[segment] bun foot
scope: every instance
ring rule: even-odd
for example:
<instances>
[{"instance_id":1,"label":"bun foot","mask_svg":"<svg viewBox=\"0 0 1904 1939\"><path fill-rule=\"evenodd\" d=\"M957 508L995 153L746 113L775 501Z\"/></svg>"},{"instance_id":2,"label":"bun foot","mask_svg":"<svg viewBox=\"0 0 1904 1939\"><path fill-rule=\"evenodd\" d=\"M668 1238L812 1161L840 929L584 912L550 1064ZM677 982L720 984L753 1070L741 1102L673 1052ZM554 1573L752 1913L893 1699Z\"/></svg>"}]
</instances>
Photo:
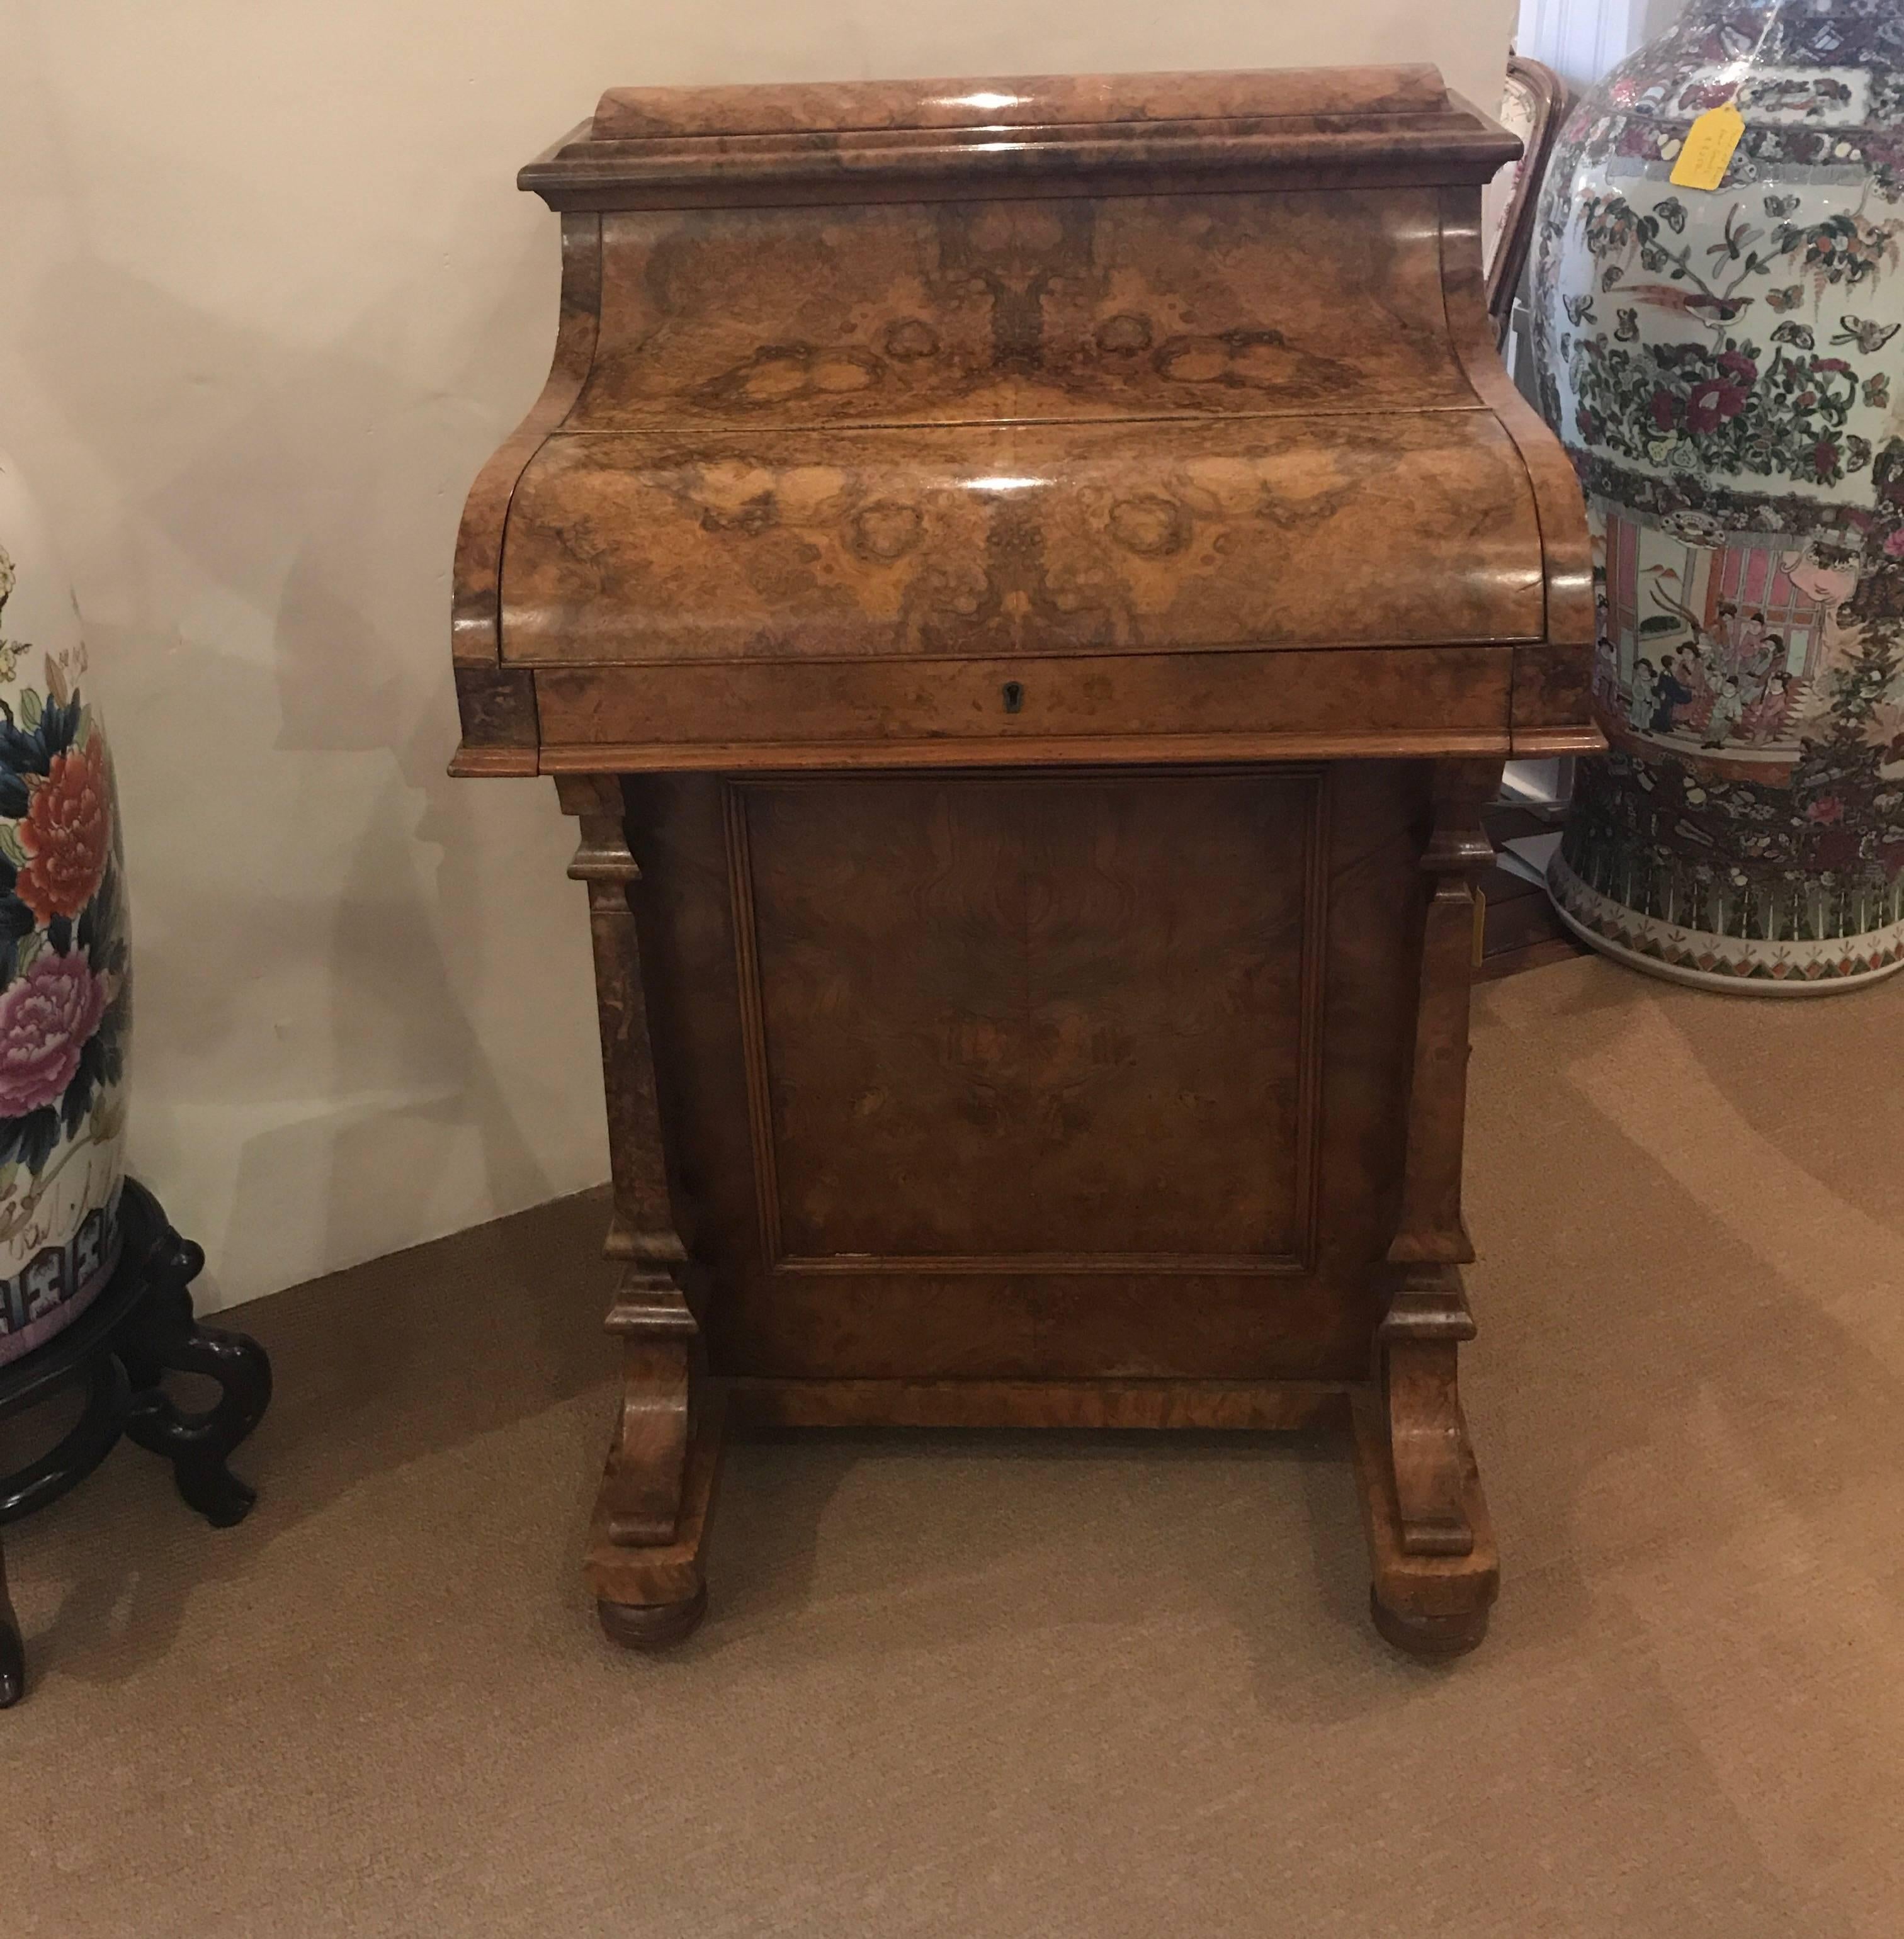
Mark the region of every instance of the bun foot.
<instances>
[{"instance_id":1,"label":"bun foot","mask_svg":"<svg viewBox=\"0 0 1904 1939\"><path fill-rule=\"evenodd\" d=\"M1370 1607L1375 1627L1384 1639L1400 1651L1423 1660L1447 1660L1464 1654L1476 1648L1486 1636L1490 1615L1488 1606L1456 1613L1425 1615L1405 1614L1388 1607L1372 1587L1370 1593Z\"/></svg>"},{"instance_id":2,"label":"bun foot","mask_svg":"<svg viewBox=\"0 0 1904 1939\"><path fill-rule=\"evenodd\" d=\"M611 1642L627 1648L654 1654L683 1642L699 1626L707 1612L707 1591L704 1583L690 1600L679 1603L641 1605L598 1601L598 1615L603 1632Z\"/></svg>"}]
</instances>

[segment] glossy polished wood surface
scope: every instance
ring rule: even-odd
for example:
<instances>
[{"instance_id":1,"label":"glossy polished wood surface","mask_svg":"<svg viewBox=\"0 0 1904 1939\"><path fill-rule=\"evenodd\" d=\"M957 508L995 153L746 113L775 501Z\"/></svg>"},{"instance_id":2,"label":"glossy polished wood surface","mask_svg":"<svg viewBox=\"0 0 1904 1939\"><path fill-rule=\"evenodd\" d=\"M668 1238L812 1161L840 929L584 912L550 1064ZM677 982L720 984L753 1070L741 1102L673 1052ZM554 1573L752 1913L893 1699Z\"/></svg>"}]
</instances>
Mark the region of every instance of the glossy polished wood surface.
<instances>
[{"instance_id":1,"label":"glossy polished wood surface","mask_svg":"<svg viewBox=\"0 0 1904 1939\"><path fill-rule=\"evenodd\" d=\"M1475 409L1478 399L1449 332L1438 248L1441 209L1435 190L1117 196L1092 202L977 202L611 214L602 218L603 339L568 429L624 431L681 425L754 431L851 425L1433 409Z\"/></svg>"},{"instance_id":2,"label":"glossy polished wood surface","mask_svg":"<svg viewBox=\"0 0 1904 1939\"><path fill-rule=\"evenodd\" d=\"M656 89L611 88L602 94L591 128L598 141L785 132L813 136L857 129L1028 128L1193 119L1435 112L1445 105L1445 88L1434 67L1413 66L1074 76L1065 75Z\"/></svg>"},{"instance_id":3,"label":"glossy polished wood surface","mask_svg":"<svg viewBox=\"0 0 1904 1939\"><path fill-rule=\"evenodd\" d=\"M1445 1656L1480 1640L1499 1571L1458 1387L1468 1312L1460 1179L1476 881L1491 859L1479 817L1509 753L1586 750L1593 592L1583 509L1566 458L1499 366L1479 268L1479 189L1512 145L1424 68L608 92L594 120L523 172L563 217L562 318L545 394L473 489L458 557L453 640L465 734L458 772L556 775L588 893L614 1170L622 1393L586 1565L609 1634L643 1648L679 1640L707 1606L702 1557L726 1407L757 1423L1352 1428L1379 1628L1403 1648Z\"/></svg>"},{"instance_id":4,"label":"glossy polished wood surface","mask_svg":"<svg viewBox=\"0 0 1904 1939\"><path fill-rule=\"evenodd\" d=\"M768 441L746 434L552 438L518 483L504 570L503 632L507 662L745 661L1246 647L1506 642L1540 637L1546 615L1539 520L1512 440L1490 414L1446 412L1390 417L1019 425L806 434ZM1342 556L1388 534L1381 569L1365 574L1351 601L1338 577Z\"/></svg>"},{"instance_id":5,"label":"glossy polished wood surface","mask_svg":"<svg viewBox=\"0 0 1904 1939\"><path fill-rule=\"evenodd\" d=\"M1359 650L1328 673L1291 665L1287 704L1272 708L1236 671L1249 747L1321 753L1352 712L1464 753L1483 729L1501 753L1572 751L1593 744L1579 654L1593 623L1583 522L1566 461L1500 372L1485 316L1473 192L1418 170L1405 186L1312 187L1292 163L1266 186L1229 131L1321 117L1339 163L1352 126L1407 148L1423 119L1448 132L1475 121L1421 70L1333 76L1132 77L1069 84L693 92L626 108L649 132L606 145L711 145L793 132L971 132L957 102L999 97L1000 126L1158 141L1188 119L1228 179L1213 193L1201 173L1171 191L998 199L972 178L959 198L771 205L768 161L714 206L614 206L565 218L564 327L545 397L472 494L458 571L456 641L467 772L574 771L640 765L657 745L766 762L789 742L810 750L836 683L787 671L802 662L886 662L891 677L858 687L833 738L848 762L948 732L941 695L970 712L967 659L1049 699L1066 685L1054 656L1482 646L1500 649L1487 717L1427 706L1396 722ZM1069 705L1047 709L1034 738L1059 741L1094 731L1187 739L1218 732L1193 680L1126 708L1118 680L1086 721ZM665 691L568 671L635 666L769 670L720 687L669 675ZM1001 731L1034 738L1033 720L1013 716Z\"/></svg>"},{"instance_id":6,"label":"glossy polished wood surface","mask_svg":"<svg viewBox=\"0 0 1904 1939\"><path fill-rule=\"evenodd\" d=\"M1408 68L1138 75L1068 81L1049 78L670 90L609 90L595 117L524 169L519 179L559 209L679 207L843 199L943 199L976 184L989 196L1093 195L1155 179L1179 190L1277 175L1286 187L1356 181L1418 186L1485 180L1518 151L1512 137L1446 90L1432 68Z\"/></svg>"}]
</instances>

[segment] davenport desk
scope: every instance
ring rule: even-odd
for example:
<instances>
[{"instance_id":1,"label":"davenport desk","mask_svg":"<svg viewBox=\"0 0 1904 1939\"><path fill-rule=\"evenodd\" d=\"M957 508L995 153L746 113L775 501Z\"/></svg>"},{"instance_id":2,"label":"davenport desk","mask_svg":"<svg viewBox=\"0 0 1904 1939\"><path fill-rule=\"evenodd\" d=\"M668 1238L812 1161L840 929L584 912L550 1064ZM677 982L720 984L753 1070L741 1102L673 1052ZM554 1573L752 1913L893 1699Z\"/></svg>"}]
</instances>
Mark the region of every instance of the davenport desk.
<instances>
[{"instance_id":1,"label":"davenport desk","mask_svg":"<svg viewBox=\"0 0 1904 1939\"><path fill-rule=\"evenodd\" d=\"M1507 756L1589 751L1592 577L1580 498L1564 455L1499 365L1482 302L1479 188L1517 148L1423 67L612 92L521 178L562 215L564 274L555 367L541 400L475 484L458 542L453 626L464 775L551 775L581 838L571 873L588 885L611 1136L624 1392L586 1564L610 1634L650 1647L685 1636L705 1607L701 1553L726 1415L776 1424L1352 1429L1379 1627L1405 1649L1451 1654L1479 1641L1497 1585L1497 1556L1456 1390L1470 1247L1460 1198L1475 878L1491 859L1479 818Z\"/></svg>"}]
</instances>

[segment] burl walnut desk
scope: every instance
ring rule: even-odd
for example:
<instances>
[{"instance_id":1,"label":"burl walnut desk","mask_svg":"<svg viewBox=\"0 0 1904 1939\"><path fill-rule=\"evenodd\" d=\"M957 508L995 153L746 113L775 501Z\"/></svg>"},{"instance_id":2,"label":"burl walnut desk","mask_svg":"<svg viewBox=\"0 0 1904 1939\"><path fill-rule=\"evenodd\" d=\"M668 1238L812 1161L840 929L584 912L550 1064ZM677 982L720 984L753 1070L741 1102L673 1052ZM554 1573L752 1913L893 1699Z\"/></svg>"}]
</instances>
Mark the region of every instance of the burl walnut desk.
<instances>
[{"instance_id":1,"label":"burl walnut desk","mask_svg":"<svg viewBox=\"0 0 1904 1939\"><path fill-rule=\"evenodd\" d=\"M1566 459L1498 364L1483 303L1479 187L1517 149L1425 68L621 91L521 178L562 215L565 272L555 368L540 402L474 487L456 561L454 641L465 775L554 775L589 897L611 1143L625 1390L586 1563L610 1634L651 1647L684 1636L705 1606L701 1556L725 1414L771 1423L1254 1429L1352 1424L1379 1627L1405 1649L1451 1654L1479 1640L1497 1584L1497 1555L1457 1393L1457 1350L1470 1337L1461 1182L1475 878L1491 860L1479 820L1506 756L1590 750L1591 574L1580 499Z\"/></svg>"}]
</instances>

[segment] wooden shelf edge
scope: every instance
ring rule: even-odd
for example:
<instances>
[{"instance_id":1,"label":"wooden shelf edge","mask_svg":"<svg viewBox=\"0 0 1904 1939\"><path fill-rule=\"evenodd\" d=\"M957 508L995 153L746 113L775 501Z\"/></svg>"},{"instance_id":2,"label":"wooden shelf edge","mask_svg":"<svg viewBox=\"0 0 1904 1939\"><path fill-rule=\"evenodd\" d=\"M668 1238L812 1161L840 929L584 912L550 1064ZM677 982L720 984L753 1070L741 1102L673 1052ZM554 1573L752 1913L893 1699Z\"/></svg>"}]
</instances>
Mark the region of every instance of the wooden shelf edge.
<instances>
[{"instance_id":1,"label":"wooden shelf edge","mask_svg":"<svg viewBox=\"0 0 1904 1939\"><path fill-rule=\"evenodd\" d=\"M1304 1380L963 1379L787 1379L737 1377L727 1381L735 1424L762 1427L1059 1428L1156 1430L1289 1431L1346 1426L1351 1387L1346 1383Z\"/></svg>"},{"instance_id":2,"label":"wooden shelf edge","mask_svg":"<svg viewBox=\"0 0 1904 1939\"><path fill-rule=\"evenodd\" d=\"M1318 759L1506 757L1510 751L1508 736L1503 732L1418 733L1384 732L1373 734L1307 734L1180 736L1026 738L1004 742L979 739L899 740L841 744L547 744L540 751L541 773L757 772L917 769L961 769L1059 766L1138 766L1213 762L1281 763Z\"/></svg>"},{"instance_id":3,"label":"wooden shelf edge","mask_svg":"<svg viewBox=\"0 0 1904 1939\"><path fill-rule=\"evenodd\" d=\"M542 772L536 747L472 744L466 742L460 744L446 769L451 778L522 777L534 778Z\"/></svg>"}]
</instances>

